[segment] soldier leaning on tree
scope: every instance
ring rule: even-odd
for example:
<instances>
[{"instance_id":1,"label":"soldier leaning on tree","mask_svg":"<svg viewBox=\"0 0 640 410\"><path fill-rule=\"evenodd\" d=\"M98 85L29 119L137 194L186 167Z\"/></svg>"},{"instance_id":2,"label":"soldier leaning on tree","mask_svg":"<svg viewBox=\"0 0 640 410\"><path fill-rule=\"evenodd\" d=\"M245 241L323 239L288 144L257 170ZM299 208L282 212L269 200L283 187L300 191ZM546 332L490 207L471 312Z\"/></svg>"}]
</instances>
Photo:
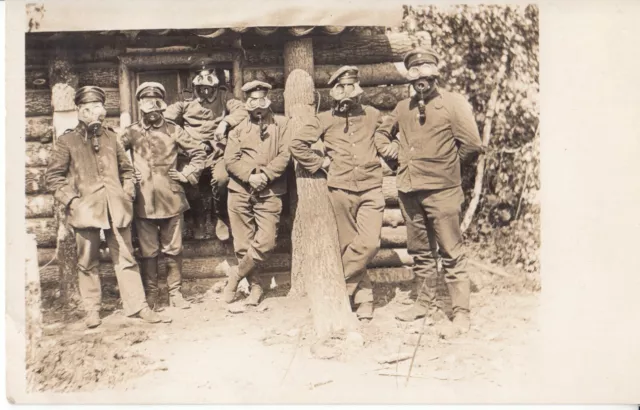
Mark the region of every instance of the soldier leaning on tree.
<instances>
[{"instance_id":1,"label":"soldier leaning on tree","mask_svg":"<svg viewBox=\"0 0 640 410\"><path fill-rule=\"evenodd\" d=\"M277 228L282 210L282 197L287 191L287 182L284 173L290 161L289 140L286 117L274 115L270 107L271 103L267 96L270 85L259 81L251 81L241 88L247 94L246 108L251 114L229 133L229 140L224 157L227 169L230 176L228 205L235 250L239 263L228 271L228 281L224 291L224 299L228 304L234 300L237 287L242 278L246 277L250 285L250 294L246 301L247 305L258 305L263 294L263 287L260 279L257 275L266 259L276 246Z\"/></svg>"},{"instance_id":2,"label":"soldier leaning on tree","mask_svg":"<svg viewBox=\"0 0 640 410\"><path fill-rule=\"evenodd\" d=\"M225 199L229 177L226 171L223 158L226 142L226 133L249 115L241 101L234 99L232 94L225 87L220 85L220 81L215 72L212 59L202 59L191 66L198 72L192 82L195 96L193 100L177 102L167 107L164 116L182 126L187 133L202 143L208 156L205 165L205 169L197 186L193 187L187 187L186 194L192 206L190 212L193 216L194 236L197 240L203 238L206 219L204 200L212 195L213 199L212 210L216 218L216 235L219 239L224 241L229 239L229 229L225 220Z\"/></svg>"},{"instance_id":3,"label":"soldier leaning on tree","mask_svg":"<svg viewBox=\"0 0 640 410\"><path fill-rule=\"evenodd\" d=\"M329 196L337 221L339 242L347 288L358 317L362 319L371 319L373 315L373 295L371 282L367 274L367 265L379 250L384 207L385 203L382 191L383 173L377 150L381 149L387 157L394 149L388 145L388 139L383 136L373 136L381 121L381 113L373 107L361 104L359 100L363 91L359 85L358 68L353 66L344 66L335 72L329 80L334 106L332 110L321 113L304 125L292 139L291 152L300 165L312 173L322 170L327 173L327 184L329 188ZM326 155L322 157L310 147L321 138L325 141Z\"/></svg>"},{"instance_id":4,"label":"soldier leaning on tree","mask_svg":"<svg viewBox=\"0 0 640 410\"><path fill-rule=\"evenodd\" d=\"M416 301L410 309L397 315L397 320L410 321L427 315L444 335L462 333L469 330L469 312L470 284L466 257L460 227L461 206L464 200L461 184L461 162L470 159L483 150L476 122L470 105L462 95L444 90L437 86L439 58L431 48L409 52L403 60L408 72L407 76L416 92L414 96L399 102L393 112L378 129L377 134L398 139L388 144L399 148L397 154L399 164L397 182L400 207L407 227L407 247L415 262L416 284L419 288ZM453 327L439 305L436 296L438 258L441 258L444 276L451 297L454 316ZM434 238L437 244L431 243Z\"/></svg>"},{"instance_id":5,"label":"soldier leaning on tree","mask_svg":"<svg viewBox=\"0 0 640 410\"><path fill-rule=\"evenodd\" d=\"M206 156L201 144L173 122L164 118L162 113L166 108L165 98L166 92L161 83L147 82L140 85L136 91L136 95L141 113L141 120L127 127L121 139L125 150L131 150L137 185L137 196L134 204L136 229L140 245L142 276L148 303L152 309L156 308L158 301L158 258L160 251L164 256L170 301L171 306L186 309L190 305L181 295L182 271L182 228L184 223L183 214L189 207L182 183L197 185L199 176L204 166ZM176 168L179 149L185 152L191 161L179 172Z\"/></svg>"},{"instance_id":6,"label":"soldier leaning on tree","mask_svg":"<svg viewBox=\"0 0 640 410\"><path fill-rule=\"evenodd\" d=\"M138 266L134 257L131 236L131 224L135 194L133 168L113 129L102 126L107 112L104 107L105 93L100 87L86 86L77 90L75 97L79 122L75 129L69 130L59 138L52 152L46 175L46 185L57 201L65 205L68 223L74 228L77 245L79 288L86 314L86 325L91 328L99 326L101 322L99 314L102 297L99 272L100 229L104 230L119 287L125 315L139 317L148 322L155 323L168 320L151 310L147 304Z\"/></svg>"}]
</instances>

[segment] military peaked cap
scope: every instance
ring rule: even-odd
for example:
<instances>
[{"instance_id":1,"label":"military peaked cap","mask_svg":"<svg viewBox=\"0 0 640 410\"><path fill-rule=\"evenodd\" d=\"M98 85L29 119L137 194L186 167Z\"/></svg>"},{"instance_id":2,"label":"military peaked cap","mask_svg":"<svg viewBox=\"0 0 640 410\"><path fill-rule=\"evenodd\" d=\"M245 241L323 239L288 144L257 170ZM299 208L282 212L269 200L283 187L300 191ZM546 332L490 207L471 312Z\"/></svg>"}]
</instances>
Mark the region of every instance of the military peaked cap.
<instances>
[{"instance_id":1,"label":"military peaked cap","mask_svg":"<svg viewBox=\"0 0 640 410\"><path fill-rule=\"evenodd\" d=\"M94 102L99 102L104 104L106 100L106 95L105 91L101 88L96 86L85 86L78 89L75 94L74 101L77 106L83 104Z\"/></svg>"},{"instance_id":2,"label":"military peaked cap","mask_svg":"<svg viewBox=\"0 0 640 410\"><path fill-rule=\"evenodd\" d=\"M411 51L405 55L404 64L407 69L417 65L428 64L432 64L437 65L439 61L439 57L433 49L429 48L424 48Z\"/></svg>"},{"instance_id":3,"label":"military peaked cap","mask_svg":"<svg viewBox=\"0 0 640 410\"><path fill-rule=\"evenodd\" d=\"M139 86L136 91L136 99L139 100L144 97L152 97L164 99L166 94L165 89L163 85L157 82L145 82Z\"/></svg>"},{"instance_id":4,"label":"military peaked cap","mask_svg":"<svg viewBox=\"0 0 640 410\"><path fill-rule=\"evenodd\" d=\"M256 98L263 98L272 87L271 85L265 82L255 80L244 84L241 90L246 93L249 97Z\"/></svg>"},{"instance_id":5,"label":"military peaked cap","mask_svg":"<svg viewBox=\"0 0 640 410\"><path fill-rule=\"evenodd\" d=\"M359 81L359 69L354 66L343 66L334 72L328 82L329 86L333 85L337 80L344 84L352 84Z\"/></svg>"}]
</instances>

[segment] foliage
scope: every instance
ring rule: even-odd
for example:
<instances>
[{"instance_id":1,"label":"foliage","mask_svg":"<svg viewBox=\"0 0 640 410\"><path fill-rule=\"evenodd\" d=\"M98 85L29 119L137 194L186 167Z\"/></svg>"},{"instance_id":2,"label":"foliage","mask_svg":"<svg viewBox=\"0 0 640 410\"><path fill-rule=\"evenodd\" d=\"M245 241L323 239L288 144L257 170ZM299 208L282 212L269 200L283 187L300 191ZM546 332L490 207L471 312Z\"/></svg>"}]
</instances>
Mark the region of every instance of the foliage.
<instances>
[{"instance_id":1,"label":"foliage","mask_svg":"<svg viewBox=\"0 0 640 410\"><path fill-rule=\"evenodd\" d=\"M482 6L455 5L448 7L424 6L405 6L403 26L399 29L411 33L426 31L431 35L432 46L440 57L441 87L464 94L473 106L479 129L482 135L487 117L492 114L488 104L491 93L497 86L499 94L491 127L481 199L473 223L466 234L469 241L480 244L490 260L502 263L515 263L530 272L538 271L539 227L539 205L537 198L539 188L539 60L539 27L537 6L486 5ZM476 169L473 163L463 169L465 193L468 202L471 196ZM506 71L504 77L496 84L496 77L501 67Z\"/></svg>"}]
</instances>

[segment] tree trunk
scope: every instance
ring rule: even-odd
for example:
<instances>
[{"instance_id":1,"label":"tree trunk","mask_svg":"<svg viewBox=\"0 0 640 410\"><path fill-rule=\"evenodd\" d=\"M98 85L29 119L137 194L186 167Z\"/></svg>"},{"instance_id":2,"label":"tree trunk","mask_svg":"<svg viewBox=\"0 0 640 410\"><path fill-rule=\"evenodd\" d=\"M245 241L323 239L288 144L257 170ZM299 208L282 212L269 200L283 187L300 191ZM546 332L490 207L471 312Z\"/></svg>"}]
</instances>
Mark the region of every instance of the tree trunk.
<instances>
[{"instance_id":1,"label":"tree trunk","mask_svg":"<svg viewBox=\"0 0 640 410\"><path fill-rule=\"evenodd\" d=\"M482 188L485 166L485 155L480 155L477 160L477 167L472 198L466 211L461 224L461 231L464 233L468 228L472 221L478 205L482 192ZM492 128L492 122L495 115L495 109L499 96L499 88L506 71L506 66L502 65L495 77L494 86L487 105L487 110L483 127L483 131L482 142L484 147L488 147L490 141ZM504 51L502 55L506 55L508 51Z\"/></svg>"},{"instance_id":2,"label":"tree trunk","mask_svg":"<svg viewBox=\"0 0 640 410\"><path fill-rule=\"evenodd\" d=\"M297 197L292 234L292 283L293 295L299 294L301 278L311 306L315 330L318 337L322 339L334 332L352 328L355 324L355 317L351 311L347 294L337 234L337 227L334 214L329 201L326 180L319 172L313 176L295 163ZM293 136L305 118L314 115L313 100L313 48L311 39L298 39L286 43L284 52L286 81L285 92L285 111L290 118Z\"/></svg>"},{"instance_id":3,"label":"tree trunk","mask_svg":"<svg viewBox=\"0 0 640 410\"><path fill-rule=\"evenodd\" d=\"M51 99L51 104L53 108L53 124L55 131L55 141L74 121L74 116L77 124L74 97L78 85L78 75L73 70L73 65L69 58L68 54L58 48L49 64L49 81L52 86ZM74 306L79 304L80 298L77 281L77 255L76 244L73 229L67 223L65 206L57 203L55 212L57 227L57 255L60 278L60 294L64 303Z\"/></svg>"},{"instance_id":4,"label":"tree trunk","mask_svg":"<svg viewBox=\"0 0 640 410\"><path fill-rule=\"evenodd\" d=\"M26 325L27 347L27 356L28 360L34 360L36 355L38 343L42 335L41 289L37 255L37 247L34 235L26 234L26 248L27 252L26 259L26 296L25 300L26 304Z\"/></svg>"}]
</instances>

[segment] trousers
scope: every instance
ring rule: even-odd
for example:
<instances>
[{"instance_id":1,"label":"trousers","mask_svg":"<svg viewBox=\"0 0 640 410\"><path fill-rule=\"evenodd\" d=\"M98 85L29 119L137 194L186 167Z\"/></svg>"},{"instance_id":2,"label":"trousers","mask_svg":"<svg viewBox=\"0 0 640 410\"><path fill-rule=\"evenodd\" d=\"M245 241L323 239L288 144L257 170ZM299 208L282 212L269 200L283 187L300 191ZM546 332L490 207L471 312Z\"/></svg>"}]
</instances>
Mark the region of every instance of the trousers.
<instances>
[{"instance_id":1,"label":"trousers","mask_svg":"<svg viewBox=\"0 0 640 410\"><path fill-rule=\"evenodd\" d=\"M353 296L355 304L374 301L371 281L367 273L367 266L376 254L380 246L380 239L385 201L380 187L361 192L353 192L340 189L330 188L329 195L336 219L344 273L349 295Z\"/></svg>"}]
</instances>

